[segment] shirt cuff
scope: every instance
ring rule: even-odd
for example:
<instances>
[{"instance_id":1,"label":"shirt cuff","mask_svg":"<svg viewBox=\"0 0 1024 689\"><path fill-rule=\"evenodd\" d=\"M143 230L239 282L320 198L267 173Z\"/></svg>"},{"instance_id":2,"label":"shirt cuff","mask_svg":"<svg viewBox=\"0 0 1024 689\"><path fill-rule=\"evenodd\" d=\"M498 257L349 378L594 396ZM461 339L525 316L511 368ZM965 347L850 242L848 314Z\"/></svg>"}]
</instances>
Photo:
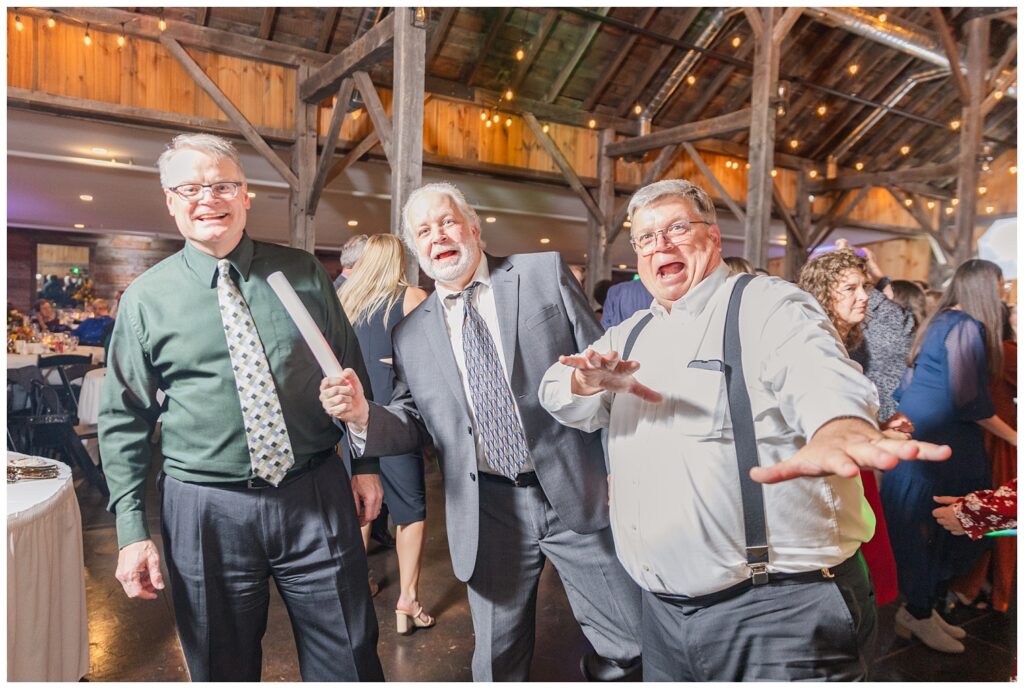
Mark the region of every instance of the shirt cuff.
<instances>
[{"instance_id":1,"label":"shirt cuff","mask_svg":"<svg viewBox=\"0 0 1024 689\"><path fill-rule=\"evenodd\" d=\"M574 394L572 390L572 376L575 369L571 367L558 364L545 378L542 384L541 398L542 404L550 413L555 414L571 407L572 413L567 415L560 415L556 418L576 419L589 418L597 414L602 404L602 392L587 396Z\"/></svg>"},{"instance_id":2,"label":"shirt cuff","mask_svg":"<svg viewBox=\"0 0 1024 689\"><path fill-rule=\"evenodd\" d=\"M118 514L116 518L116 528L119 549L136 542L146 540L150 538L149 530L146 525L145 515L143 511L139 510L132 510Z\"/></svg>"},{"instance_id":3,"label":"shirt cuff","mask_svg":"<svg viewBox=\"0 0 1024 689\"><path fill-rule=\"evenodd\" d=\"M365 448L367 436L367 429L365 428L361 431L357 432L352 425L346 424L351 446L355 455L361 455Z\"/></svg>"},{"instance_id":4,"label":"shirt cuff","mask_svg":"<svg viewBox=\"0 0 1024 689\"><path fill-rule=\"evenodd\" d=\"M814 436L821 427L833 420L841 418L855 418L862 419L874 428L878 429L878 422L869 409L864 407L863 401L853 400L845 400L841 397L830 400L822 399L814 405L806 405L802 411L803 417L800 422L803 427L803 434L808 440Z\"/></svg>"}]
</instances>

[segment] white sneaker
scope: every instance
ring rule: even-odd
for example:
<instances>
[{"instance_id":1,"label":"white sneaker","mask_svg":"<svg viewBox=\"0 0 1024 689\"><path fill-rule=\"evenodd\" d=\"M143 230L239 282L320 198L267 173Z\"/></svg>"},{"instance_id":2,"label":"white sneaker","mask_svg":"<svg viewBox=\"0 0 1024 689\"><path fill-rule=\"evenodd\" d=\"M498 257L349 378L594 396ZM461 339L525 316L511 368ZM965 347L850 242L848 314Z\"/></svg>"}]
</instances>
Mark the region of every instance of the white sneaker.
<instances>
[{"instance_id":1,"label":"white sneaker","mask_svg":"<svg viewBox=\"0 0 1024 689\"><path fill-rule=\"evenodd\" d=\"M916 619L906 610L905 606L901 606L895 617L895 632L900 638L909 639L915 637L928 647L941 652L953 654L963 653L965 649L963 644L946 633L935 620L935 616L925 619Z\"/></svg>"},{"instance_id":2,"label":"white sneaker","mask_svg":"<svg viewBox=\"0 0 1024 689\"><path fill-rule=\"evenodd\" d=\"M944 620L934 608L932 614L932 618L938 625L941 630L951 637L958 640L966 638L967 632L961 627L953 625Z\"/></svg>"}]
</instances>

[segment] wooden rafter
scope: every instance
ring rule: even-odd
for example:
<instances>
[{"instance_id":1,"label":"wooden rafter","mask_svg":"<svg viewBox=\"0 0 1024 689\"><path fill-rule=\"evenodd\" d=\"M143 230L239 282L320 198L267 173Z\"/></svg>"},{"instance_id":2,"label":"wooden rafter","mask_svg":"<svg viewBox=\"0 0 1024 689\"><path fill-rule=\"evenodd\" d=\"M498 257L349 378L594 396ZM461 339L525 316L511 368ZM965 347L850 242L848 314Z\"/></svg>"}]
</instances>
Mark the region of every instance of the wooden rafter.
<instances>
[{"instance_id":1,"label":"wooden rafter","mask_svg":"<svg viewBox=\"0 0 1024 689\"><path fill-rule=\"evenodd\" d=\"M546 13L538 31L531 40L526 50L526 54L523 60L518 63L515 75L509 88L517 95L521 86L534 62L535 62L558 20L560 13L557 9L549 9Z\"/></svg>"},{"instance_id":2,"label":"wooden rafter","mask_svg":"<svg viewBox=\"0 0 1024 689\"><path fill-rule=\"evenodd\" d=\"M458 7L445 7L443 10L426 49L425 62L426 68L429 70L430 65L436 56L444 42L453 19L459 9Z\"/></svg>"},{"instance_id":3,"label":"wooden rafter","mask_svg":"<svg viewBox=\"0 0 1024 689\"><path fill-rule=\"evenodd\" d=\"M319 102L334 92L343 79L358 70L364 70L377 63L391 52L395 29L394 14L392 13L315 71L309 79L299 84L299 92L303 102Z\"/></svg>"},{"instance_id":4,"label":"wooden rafter","mask_svg":"<svg viewBox=\"0 0 1024 689\"><path fill-rule=\"evenodd\" d=\"M592 110L609 84L619 73L619 69L639 38L638 34L630 33L612 61L607 65L592 88L589 96L583 104L582 109L586 111ZM646 29L657 11L657 7L645 8L639 20L638 25L641 29Z\"/></svg>"},{"instance_id":5,"label":"wooden rafter","mask_svg":"<svg viewBox=\"0 0 1024 689\"><path fill-rule=\"evenodd\" d=\"M608 146L607 155L619 157L641 153L668 145L716 137L745 129L750 126L751 113L749 109L738 110L738 111L705 120L681 125L631 139L614 143Z\"/></svg>"},{"instance_id":6,"label":"wooden rafter","mask_svg":"<svg viewBox=\"0 0 1024 689\"><path fill-rule=\"evenodd\" d=\"M274 168L283 179L295 190L300 186L298 178L274 150L265 142L256 129L174 38L165 35L160 38L161 43L208 96L215 102L249 142Z\"/></svg>"},{"instance_id":7,"label":"wooden rafter","mask_svg":"<svg viewBox=\"0 0 1024 689\"><path fill-rule=\"evenodd\" d=\"M340 10L338 7L327 8L320 35L317 42L317 46L316 50L319 52L329 52L336 27Z\"/></svg>"},{"instance_id":8,"label":"wooden rafter","mask_svg":"<svg viewBox=\"0 0 1024 689\"><path fill-rule=\"evenodd\" d=\"M959 51L951 29L940 7L933 7L929 9L931 18L950 64L951 76L960 96L961 101L965 103L969 100L969 89L967 81L961 71Z\"/></svg>"},{"instance_id":9,"label":"wooden rafter","mask_svg":"<svg viewBox=\"0 0 1024 689\"><path fill-rule=\"evenodd\" d=\"M353 79L361 97L375 129L380 137L380 141L389 162L394 162L392 142L392 123L368 74L362 71L353 72Z\"/></svg>"},{"instance_id":10,"label":"wooden rafter","mask_svg":"<svg viewBox=\"0 0 1024 689\"><path fill-rule=\"evenodd\" d=\"M316 172L309 191L309 197L306 204L310 214L315 215L331 164L338 141L342 124L347 113L354 84L352 78L345 78L342 82L336 99L327 133L323 141L321 154L317 163Z\"/></svg>"},{"instance_id":11,"label":"wooden rafter","mask_svg":"<svg viewBox=\"0 0 1024 689\"><path fill-rule=\"evenodd\" d=\"M988 90L993 89L1003 71L1007 69L1016 56L1017 43L1015 34L1009 40L1006 49L997 62L989 72L988 83Z\"/></svg>"},{"instance_id":12,"label":"wooden rafter","mask_svg":"<svg viewBox=\"0 0 1024 689\"><path fill-rule=\"evenodd\" d=\"M278 9L273 7L268 7L263 10L257 36L263 40L269 40L273 32L275 22Z\"/></svg>"},{"instance_id":13,"label":"wooden rafter","mask_svg":"<svg viewBox=\"0 0 1024 689\"><path fill-rule=\"evenodd\" d=\"M676 48L672 45L661 45L642 73L636 80L633 86L619 103L618 113L622 116L628 114L650 83L661 69L665 62ZM702 8L698 7L690 7L685 10L686 14L675 24L669 37L673 40L680 40L695 20Z\"/></svg>"},{"instance_id":14,"label":"wooden rafter","mask_svg":"<svg viewBox=\"0 0 1024 689\"><path fill-rule=\"evenodd\" d=\"M816 180L808 185L811 193L819 193L853 189L863 187L883 186L889 184L901 184L907 182L928 181L938 178L957 175L957 167L955 163L929 165L913 168L908 168L878 172L856 173L850 173L838 176L832 179L822 179Z\"/></svg>"},{"instance_id":15,"label":"wooden rafter","mask_svg":"<svg viewBox=\"0 0 1024 689\"><path fill-rule=\"evenodd\" d=\"M350 150L339 160L334 163L325 176L325 187L330 185L339 176L347 169L361 158L381 141L376 130L372 130L366 137Z\"/></svg>"},{"instance_id":16,"label":"wooden rafter","mask_svg":"<svg viewBox=\"0 0 1024 689\"><path fill-rule=\"evenodd\" d=\"M197 25L205 27L207 24L209 16L209 8L205 7L201 7L196 9L196 21L195 19Z\"/></svg>"},{"instance_id":17,"label":"wooden rafter","mask_svg":"<svg viewBox=\"0 0 1024 689\"><path fill-rule=\"evenodd\" d=\"M523 118L537 141L552 158L556 165L560 170L571 188L581 200L593 219L598 225L607 226L604 215L595 201L567 160L549 136L544 133L540 124L534 115L526 113Z\"/></svg>"},{"instance_id":18,"label":"wooden rafter","mask_svg":"<svg viewBox=\"0 0 1024 689\"><path fill-rule=\"evenodd\" d=\"M741 223L746 223L746 213L739 206L720 182L694 146L688 142L683 142L682 145L691 159L728 207Z\"/></svg>"},{"instance_id":19,"label":"wooden rafter","mask_svg":"<svg viewBox=\"0 0 1024 689\"><path fill-rule=\"evenodd\" d=\"M547 103L553 103L559 96L594 39L601 25L598 21L592 21L585 30L582 37L577 41L575 50L554 81L543 99ZM606 16L611 8L605 7L598 10L599 15Z\"/></svg>"},{"instance_id":20,"label":"wooden rafter","mask_svg":"<svg viewBox=\"0 0 1024 689\"><path fill-rule=\"evenodd\" d=\"M465 81L466 83L471 85L476 82L489 54L491 49L507 19L513 10L512 8L496 8L497 13L493 22L484 41L477 60Z\"/></svg>"},{"instance_id":21,"label":"wooden rafter","mask_svg":"<svg viewBox=\"0 0 1024 689\"><path fill-rule=\"evenodd\" d=\"M680 120L682 122L692 121L700 116L708 105L722 90L736 70L735 65L723 65L717 72L710 84L702 88L700 95L687 109ZM740 48L736 54L736 58L745 60L753 49L754 43L747 40ZM670 112L673 108L673 102L679 98L686 92L682 89L678 89L667 104L664 110Z\"/></svg>"},{"instance_id":22,"label":"wooden rafter","mask_svg":"<svg viewBox=\"0 0 1024 689\"><path fill-rule=\"evenodd\" d=\"M785 11L772 28L772 41L778 48L781 44L804 11L803 7L789 7Z\"/></svg>"},{"instance_id":23,"label":"wooden rafter","mask_svg":"<svg viewBox=\"0 0 1024 689\"><path fill-rule=\"evenodd\" d=\"M996 97L997 91L993 90L986 97L980 106L981 110L981 116L984 117L998 104L1001 99ZM1006 79L999 93L1005 94L1005 89L1017 82L1017 70L1014 68L1010 77Z\"/></svg>"}]
</instances>

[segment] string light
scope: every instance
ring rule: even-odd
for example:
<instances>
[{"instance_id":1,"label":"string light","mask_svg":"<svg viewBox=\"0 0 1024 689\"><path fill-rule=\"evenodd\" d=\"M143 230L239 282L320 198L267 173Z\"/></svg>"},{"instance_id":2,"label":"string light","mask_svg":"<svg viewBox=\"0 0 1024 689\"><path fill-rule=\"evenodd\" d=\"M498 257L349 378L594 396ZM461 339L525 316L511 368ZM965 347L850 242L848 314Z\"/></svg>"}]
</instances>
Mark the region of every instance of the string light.
<instances>
[{"instance_id":1,"label":"string light","mask_svg":"<svg viewBox=\"0 0 1024 689\"><path fill-rule=\"evenodd\" d=\"M126 43L126 39L124 33L124 23L122 23L122 31L118 36L116 41L119 48L123 48Z\"/></svg>"},{"instance_id":2,"label":"string light","mask_svg":"<svg viewBox=\"0 0 1024 689\"><path fill-rule=\"evenodd\" d=\"M851 76L856 76L859 70L859 65L854 63L848 66L847 70Z\"/></svg>"},{"instance_id":3,"label":"string light","mask_svg":"<svg viewBox=\"0 0 1024 689\"><path fill-rule=\"evenodd\" d=\"M950 121L949 125L952 130L956 131L960 128L961 124L960 120L956 119Z\"/></svg>"},{"instance_id":4,"label":"string light","mask_svg":"<svg viewBox=\"0 0 1024 689\"><path fill-rule=\"evenodd\" d=\"M496 113L496 114L493 115L492 119L493 123L497 124L500 120L500 115Z\"/></svg>"},{"instance_id":5,"label":"string light","mask_svg":"<svg viewBox=\"0 0 1024 689\"><path fill-rule=\"evenodd\" d=\"M166 31L167 27L167 23L163 16L161 16L158 21L158 27L161 32Z\"/></svg>"},{"instance_id":6,"label":"string light","mask_svg":"<svg viewBox=\"0 0 1024 689\"><path fill-rule=\"evenodd\" d=\"M545 134L549 133L550 127L547 123L542 126L542 132Z\"/></svg>"},{"instance_id":7,"label":"string light","mask_svg":"<svg viewBox=\"0 0 1024 689\"><path fill-rule=\"evenodd\" d=\"M997 90L992 93L994 99L998 101L999 100L1001 100L1004 96L1004 92L1001 90Z\"/></svg>"},{"instance_id":8,"label":"string light","mask_svg":"<svg viewBox=\"0 0 1024 689\"><path fill-rule=\"evenodd\" d=\"M987 187L983 186L979 186L978 189L978 194L980 195L984 195L988 192Z\"/></svg>"},{"instance_id":9,"label":"string light","mask_svg":"<svg viewBox=\"0 0 1024 689\"><path fill-rule=\"evenodd\" d=\"M46 24L49 29L53 29L56 25L56 21L53 16L49 16L46 21Z\"/></svg>"},{"instance_id":10,"label":"string light","mask_svg":"<svg viewBox=\"0 0 1024 689\"><path fill-rule=\"evenodd\" d=\"M635 103L633 110L636 115L641 115L643 111L643 107L641 104L637 103L636 105Z\"/></svg>"},{"instance_id":11,"label":"string light","mask_svg":"<svg viewBox=\"0 0 1024 689\"><path fill-rule=\"evenodd\" d=\"M692 74L687 76L686 80L688 84L692 86L696 83L696 77Z\"/></svg>"},{"instance_id":12,"label":"string light","mask_svg":"<svg viewBox=\"0 0 1024 689\"><path fill-rule=\"evenodd\" d=\"M817 178L818 174L819 174L817 170L813 169L808 172L808 176L812 179L813 179Z\"/></svg>"},{"instance_id":13,"label":"string light","mask_svg":"<svg viewBox=\"0 0 1024 689\"><path fill-rule=\"evenodd\" d=\"M881 23L885 23L887 20L887 15L886 13L882 13L878 15L878 21Z\"/></svg>"},{"instance_id":14,"label":"string light","mask_svg":"<svg viewBox=\"0 0 1024 689\"><path fill-rule=\"evenodd\" d=\"M518 61L522 61L525 57L525 52L523 48L519 47L515 52L515 59Z\"/></svg>"},{"instance_id":15,"label":"string light","mask_svg":"<svg viewBox=\"0 0 1024 689\"><path fill-rule=\"evenodd\" d=\"M745 163L745 169L750 169L751 166L749 162Z\"/></svg>"},{"instance_id":16,"label":"string light","mask_svg":"<svg viewBox=\"0 0 1024 689\"><path fill-rule=\"evenodd\" d=\"M903 201L905 206L909 208L913 205L913 200L909 198L908 198Z\"/></svg>"},{"instance_id":17,"label":"string light","mask_svg":"<svg viewBox=\"0 0 1024 689\"><path fill-rule=\"evenodd\" d=\"M800 142L796 139L790 139L789 144L790 148L794 149L798 148Z\"/></svg>"},{"instance_id":18,"label":"string light","mask_svg":"<svg viewBox=\"0 0 1024 689\"><path fill-rule=\"evenodd\" d=\"M950 202L952 206L956 207L959 203L959 199L955 197L953 198L952 198Z\"/></svg>"},{"instance_id":19,"label":"string light","mask_svg":"<svg viewBox=\"0 0 1024 689\"><path fill-rule=\"evenodd\" d=\"M994 212L995 208L992 206L986 206L985 209L986 214L991 214Z\"/></svg>"},{"instance_id":20,"label":"string light","mask_svg":"<svg viewBox=\"0 0 1024 689\"><path fill-rule=\"evenodd\" d=\"M23 31L24 25L19 15L15 15L15 27L18 32Z\"/></svg>"},{"instance_id":21,"label":"string light","mask_svg":"<svg viewBox=\"0 0 1024 689\"><path fill-rule=\"evenodd\" d=\"M505 93L504 96L507 101L511 101L512 100L514 95L512 90L508 89Z\"/></svg>"},{"instance_id":22,"label":"string light","mask_svg":"<svg viewBox=\"0 0 1024 689\"><path fill-rule=\"evenodd\" d=\"M512 122L512 120L510 117L505 120L505 125L507 128L511 126Z\"/></svg>"},{"instance_id":23,"label":"string light","mask_svg":"<svg viewBox=\"0 0 1024 689\"><path fill-rule=\"evenodd\" d=\"M734 48L738 48L741 44L741 37L737 35L733 37L731 43Z\"/></svg>"},{"instance_id":24,"label":"string light","mask_svg":"<svg viewBox=\"0 0 1024 689\"><path fill-rule=\"evenodd\" d=\"M817 114L820 116L824 116L827 112L828 109L826 104L820 104L817 108Z\"/></svg>"},{"instance_id":25,"label":"string light","mask_svg":"<svg viewBox=\"0 0 1024 689\"><path fill-rule=\"evenodd\" d=\"M1017 173L1017 166L1015 165L1011 165L1008 170L1011 175L1016 175Z\"/></svg>"},{"instance_id":26,"label":"string light","mask_svg":"<svg viewBox=\"0 0 1024 689\"><path fill-rule=\"evenodd\" d=\"M92 45L92 40L91 36L89 32L89 27L87 24L85 34L83 40L84 43L87 47Z\"/></svg>"},{"instance_id":27,"label":"string light","mask_svg":"<svg viewBox=\"0 0 1024 689\"><path fill-rule=\"evenodd\" d=\"M778 174L778 170L773 168L770 172L771 177L775 178Z\"/></svg>"},{"instance_id":28,"label":"string light","mask_svg":"<svg viewBox=\"0 0 1024 689\"><path fill-rule=\"evenodd\" d=\"M632 225L631 226L631 221L627 220L624 220L622 224L623 228L629 229Z\"/></svg>"},{"instance_id":29,"label":"string light","mask_svg":"<svg viewBox=\"0 0 1024 689\"><path fill-rule=\"evenodd\" d=\"M488 128L492 127L492 123L490 119L488 119L485 123L485 127Z\"/></svg>"},{"instance_id":30,"label":"string light","mask_svg":"<svg viewBox=\"0 0 1024 689\"><path fill-rule=\"evenodd\" d=\"M934 209L936 205L934 201L929 201L925 204L929 210Z\"/></svg>"},{"instance_id":31,"label":"string light","mask_svg":"<svg viewBox=\"0 0 1024 689\"><path fill-rule=\"evenodd\" d=\"M859 161L854 166L857 171L862 171L864 167L864 163Z\"/></svg>"},{"instance_id":32,"label":"string light","mask_svg":"<svg viewBox=\"0 0 1024 689\"><path fill-rule=\"evenodd\" d=\"M780 104L777 108L776 113L777 117L784 117L786 114L786 110L784 106Z\"/></svg>"},{"instance_id":33,"label":"string light","mask_svg":"<svg viewBox=\"0 0 1024 689\"><path fill-rule=\"evenodd\" d=\"M905 145L900 148L900 153L905 156L908 155L911 150L910 146L909 145Z\"/></svg>"},{"instance_id":34,"label":"string light","mask_svg":"<svg viewBox=\"0 0 1024 689\"><path fill-rule=\"evenodd\" d=\"M595 119L590 119L588 122L588 127L592 129L596 127L597 123Z\"/></svg>"},{"instance_id":35,"label":"string light","mask_svg":"<svg viewBox=\"0 0 1024 689\"><path fill-rule=\"evenodd\" d=\"M484 121L488 120L488 114L485 110L480 113L480 118L483 122Z\"/></svg>"},{"instance_id":36,"label":"string light","mask_svg":"<svg viewBox=\"0 0 1024 689\"><path fill-rule=\"evenodd\" d=\"M951 215L954 211L953 207L949 206L948 205L945 209L945 214L947 215Z\"/></svg>"}]
</instances>

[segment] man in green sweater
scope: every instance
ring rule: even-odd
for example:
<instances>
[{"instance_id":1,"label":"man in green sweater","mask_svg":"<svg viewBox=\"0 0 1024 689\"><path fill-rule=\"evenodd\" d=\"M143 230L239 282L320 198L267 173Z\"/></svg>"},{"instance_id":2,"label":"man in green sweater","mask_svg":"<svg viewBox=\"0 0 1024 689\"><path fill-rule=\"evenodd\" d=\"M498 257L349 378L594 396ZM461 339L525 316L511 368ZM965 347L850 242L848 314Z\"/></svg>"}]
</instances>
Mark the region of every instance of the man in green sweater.
<instances>
[{"instance_id":1,"label":"man in green sweater","mask_svg":"<svg viewBox=\"0 0 1024 689\"><path fill-rule=\"evenodd\" d=\"M122 296L111 345L99 423L101 455L111 493L110 510L115 514L120 551L116 576L130 598L154 599L164 586L159 551L150 536L145 511L145 483L151 467L150 437L159 417L162 421L161 522L165 558L181 643L193 681L260 680L261 640L266 627L270 578L274 579L291 616L304 681L383 680L376 648L378 629L367 583L367 566L358 528L378 513L382 495L376 462L354 462L351 483L334 449L342 434L318 403L318 382L324 375L265 278L275 271L283 271L344 367L353 367L368 386L357 340L339 305L326 270L307 252L251 240L245 230L250 200L238 156L231 142L211 135L180 135L173 140L158 162L167 208L186 240L184 248L135 280Z\"/></svg>"}]
</instances>

